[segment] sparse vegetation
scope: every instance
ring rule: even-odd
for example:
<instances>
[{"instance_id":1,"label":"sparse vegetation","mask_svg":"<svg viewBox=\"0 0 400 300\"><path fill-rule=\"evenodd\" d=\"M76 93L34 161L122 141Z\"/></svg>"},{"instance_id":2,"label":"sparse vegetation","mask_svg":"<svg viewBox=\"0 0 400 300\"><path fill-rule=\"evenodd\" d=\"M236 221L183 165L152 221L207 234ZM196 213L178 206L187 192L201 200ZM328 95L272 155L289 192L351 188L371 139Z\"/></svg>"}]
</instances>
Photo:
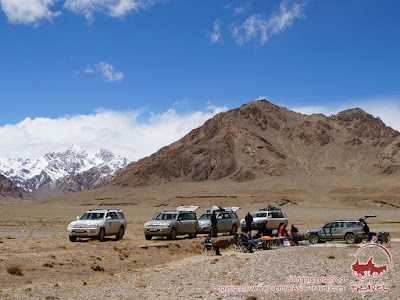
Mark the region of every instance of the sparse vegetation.
<instances>
[{"instance_id":1,"label":"sparse vegetation","mask_svg":"<svg viewBox=\"0 0 400 300\"><path fill-rule=\"evenodd\" d=\"M22 276L24 275L22 267L20 264L12 264L6 267L8 273L12 275Z\"/></svg>"}]
</instances>

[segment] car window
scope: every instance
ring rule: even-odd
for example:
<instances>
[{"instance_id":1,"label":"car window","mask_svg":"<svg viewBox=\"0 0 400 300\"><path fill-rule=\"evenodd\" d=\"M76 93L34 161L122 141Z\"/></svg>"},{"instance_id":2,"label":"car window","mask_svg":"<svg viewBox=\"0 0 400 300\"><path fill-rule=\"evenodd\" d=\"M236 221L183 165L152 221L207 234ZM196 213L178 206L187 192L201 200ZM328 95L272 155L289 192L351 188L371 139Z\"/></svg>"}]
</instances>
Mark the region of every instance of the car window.
<instances>
[{"instance_id":1,"label":"car window","mask_svg":"<svg viewBox=\"0 0 400 300\"><path fill-rule=\"evenodd\" d=\"M324 225L324 228L331 228L335 226L334 224L336 223L326 223L328 224Z\"/></svg>"},{"instance_id":2,"label":"car window","mask_svg":"<svg viewBox=\"0 0 400 300\"><path fill-rule=\"evenodd\" d=\"M81 217L80 220L94 220L103 219L104 217L104 213L91 213L91 212L89 213L88 212L84 213Z\"/></svg>"},{"instance_id":3,"label":"car window","mask_svg":"<svg viewBox=\"0 0 400 300\"><path fill-rule=\"evenodd\" d=\"M253 217L259 218L263 217L267 217L267 213L255 213L254 212Z\"/></svg>"},{"instance_id":4,"label":"car window","mask_svg":"<svg viewBox=\"0 0 400 300\"><path fill-rule=\"evenodd\" d=\"M117 212L117 213L121 219L125 219L125 217L123 213L121 212Z\"/></svg>"},{"instance_id":5,"label":"car window","mask_svg":"<svg viewBox=\"0 0 400 300\"><path fill-rule=\"evenodd\" d=\"M115 212L111 212L110 215L112 219L118 219L118 217L116 213Z\"/></svg>"},{"instance_id":6,"label":"car window","mask_svg":"<svg viewBox=\"0 0 400 300\"><path fill-rule=\"evenodd\" d=\"M175 220L177 215L178 214L168 213L161 213L157 215L155 219L158 220Z\"/></svg>"},{"instance_id":7,"label":"car window","mask_svg":"<svg viewBox=\"0 0 400 300\"><path fill-rule=\"evenodd\" d=\"M193 220L196 218L193 218L193 214L191 213L188 213L180 215L182 216L182 220Z\"/></svg>"},{"instance_id":8,"label":"car window","mask_svg":"<svg viewBox=\"0 0 400 300\"><path fill-rule=\"evenodd\" d=\"M354 227L361 226L361 223L359 222L347 222L348 227Z\"/></svg>"},{"instance_id":9,"label":"car window","mask_svg":"<svg viewBox=\"0 0 400 300\"><path fill-rule=\"evenodd\" d=\"M230 219L231 218L229 214L227 213L222 214L224 215L224 219Z\"/></svg>"},{"instance_id":10,"label":"car window","mask_svg":"<svg viewBox=\"0 0 400 300\"><path fill-rule=\"evenodd\" d=\"M204 214L198 219L203 220L209 220L211 218L211 214Z\"/></svg>"},{"instance_id":11,"label":"car window","mask_svg":"<svg viewBox=\"0 0 400 300\"><path fill-rule=\"evenodd\" d=\"M280 212L272 212L272 218L283 218L283 214Z\"/></svg>"}]
</instances>

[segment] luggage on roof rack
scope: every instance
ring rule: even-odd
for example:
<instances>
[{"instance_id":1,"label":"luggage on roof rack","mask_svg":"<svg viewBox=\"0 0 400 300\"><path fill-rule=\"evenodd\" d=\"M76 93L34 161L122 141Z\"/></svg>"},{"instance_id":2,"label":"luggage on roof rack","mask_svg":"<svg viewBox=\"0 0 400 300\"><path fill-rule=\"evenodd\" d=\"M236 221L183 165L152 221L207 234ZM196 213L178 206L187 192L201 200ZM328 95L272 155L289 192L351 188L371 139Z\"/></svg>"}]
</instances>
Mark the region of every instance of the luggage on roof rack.
<instances>
[{"instance_id":1,"label":"luggage on roof rack","mask_svg":"<svg viewBox=\"0 0 400 300\"><path fill-rule=\"evenodd\" d=\"M263 211L281 211L281 209L270 205L268 205L264 208L261 208L258 210Z\"/></svg>"}]
</instances>

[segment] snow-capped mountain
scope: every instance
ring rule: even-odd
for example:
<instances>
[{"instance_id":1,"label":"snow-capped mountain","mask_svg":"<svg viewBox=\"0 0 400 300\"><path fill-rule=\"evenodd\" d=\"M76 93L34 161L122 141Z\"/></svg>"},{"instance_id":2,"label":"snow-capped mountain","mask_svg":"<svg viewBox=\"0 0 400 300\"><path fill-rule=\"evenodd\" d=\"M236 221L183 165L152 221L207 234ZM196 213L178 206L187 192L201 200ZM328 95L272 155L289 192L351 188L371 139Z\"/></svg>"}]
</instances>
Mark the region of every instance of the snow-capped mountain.
<instances>
[{"instance_id":1,"label":"snow-capped mountain","mask_svg":"<svg viewBox=\"0 0 400 300\"><path fill-rule=\"evenodd\" d=\"M96 153L92 154L82 147L77 145L72 145L64 152L53 152L45 154L44 156L36 159L27 159L11 157L0 158L0 172L18 186L29 192L32 192L47 184L54 188L56 183L67 176L77 177L82 179L82 174L90 170L90 173L97 173L95 181L104 183L112 179L115 174L128 165L129 161L125 158L116 155L110 151L105 149L100 150ZM89 185L86 179L86 185ZM76 175L81 174L81 176Z\"/></svg>"}]
</instances>

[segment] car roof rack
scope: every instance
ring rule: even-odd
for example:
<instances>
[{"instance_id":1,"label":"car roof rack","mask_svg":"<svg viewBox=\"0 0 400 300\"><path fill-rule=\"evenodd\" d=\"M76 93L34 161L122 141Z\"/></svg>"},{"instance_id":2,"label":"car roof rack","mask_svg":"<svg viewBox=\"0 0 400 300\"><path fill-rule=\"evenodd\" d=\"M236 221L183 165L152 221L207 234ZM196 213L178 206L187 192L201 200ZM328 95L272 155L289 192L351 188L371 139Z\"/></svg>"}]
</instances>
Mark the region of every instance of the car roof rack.
<instances>
[{"instance_id":1,"label":"car roof rack","mask_svg":"<svg viewBox=\"0 0 400 300\"><path fill-rule=\"evenodd\" d=\"M263 211L281 211L281 208L279 208L269 205L268 204L265 208L261 208L258 210Z\"/></svg>"},{"instance_id":2,"label":"car roof rack","mask_svg":"<svg viewBox=\"0 0 400 300\"><path fill-rule=\"evenodd\" d=\"M217 212L225 212L223 211L231 212L235 212L241 208L239 207L225 207L217 206L213 206L211 209L207 210L207 213L210 213L214 211Z\"/></svg>"}]
</instances>

